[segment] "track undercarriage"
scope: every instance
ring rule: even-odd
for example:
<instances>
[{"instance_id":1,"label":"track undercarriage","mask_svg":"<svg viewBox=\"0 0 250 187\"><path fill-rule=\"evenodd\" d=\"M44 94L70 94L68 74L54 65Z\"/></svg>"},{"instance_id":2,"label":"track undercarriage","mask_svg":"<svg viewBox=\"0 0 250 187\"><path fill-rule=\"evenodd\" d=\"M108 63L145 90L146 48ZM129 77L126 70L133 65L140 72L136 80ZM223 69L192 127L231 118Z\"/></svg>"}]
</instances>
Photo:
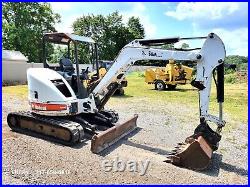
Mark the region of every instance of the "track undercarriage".
<instances>
[{"instance_id":1,"label":"track undercarriage","mask_svg":"<svg viewBox=\"0 0 250 187\"><path fill-rule=\"evenodd\" d=\"M27 134L30 133L34 133L50 140L64 145L71 146L75 145L86 139L91 139L91 151L94 153L99 153L123 137L127 135L135 129L138 116L136 115L122 124L116 124L119 118L117 113L111 110L103 110L94 114L80 114L75 116L59 117L52 117L39 115L31 112L15 112L9 113L7 119L9 127L14 131ZM201 170L207 168L211 160L212 154L218 147L218 143L222 137L215 132L206 124L200 124L195 130L194 134L186 139L185 142L179 143L172 152L168 154L166 162L179 166L195 170Z\"/></svg>"},{"instance_id":2,"label":"track undercarriage","mask_svg":"<svg viewBox=\"0 0 250 187\"><path fill-rule=\"evenodd\" d=\"M117 113L113 111L109 110L103 110L99 112L94 114L80 114L75 116L59 117L52 117L39 115L31 112L13 112L8 114L7 121L10 128L14 131L25 133L34 133L43 137L48 138L53 141L62 144L69 146L72 146L78 143L87 138L91 138L91 151L97 154L117 141L121 138L128 134L136 128L136 121L138 116L136 115L124 123L119 125L117 122L119 118Z\"/></svg>"}]
</instances>

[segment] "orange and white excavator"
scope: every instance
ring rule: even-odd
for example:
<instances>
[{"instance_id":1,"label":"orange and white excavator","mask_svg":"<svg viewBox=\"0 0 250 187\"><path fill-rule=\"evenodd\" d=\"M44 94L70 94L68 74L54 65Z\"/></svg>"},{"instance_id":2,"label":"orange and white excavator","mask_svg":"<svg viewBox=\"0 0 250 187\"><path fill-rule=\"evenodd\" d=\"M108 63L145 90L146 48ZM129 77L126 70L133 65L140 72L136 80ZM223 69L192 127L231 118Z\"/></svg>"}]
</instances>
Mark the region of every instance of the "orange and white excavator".
<instances>
[{"instance_id":1,"label":"orange and white excavator","mask_svg":"<svg viewBox=\"0 0 250 187\"><path fill-rule=\"evenodd\" d=\"M117 113L111 110L105 110L105 105L121 83L128 69L138 60L190 60L197 64L197 72L196 77L191 84L198 89L199 99L200 123L195 130L193 135L187 138L184 143L179 143L175 150L171 154L167 155L167 161L174 164L192 169L203 169L207 167L211 159L212 153L218 148L218 144L221 138L221 129L225 126L225 122L222 118L222 104L224 100L224 59L226 54L224 45L222 41L216 34L212 33L205 37L185 38L141 39L135 40L123 47L112 65L103 78L97 79L91 88L85 89L83 82L87 77L84 71L80 73L79 69L77 45L82 41L93 41L88 38L79 36L72 34L58 33L57 35L53 34L48 34L44 37L66 45L73 44L74 48L74 58L76 66L76 73L71 75L70 80L72 81L71 86L62 74L47 68L32 68L27 70L28 88L29 93L28 98L31 109L30 111L16 112L9 113L7 118L8 124L12 130L25 133L30 132L39 134L66 145L73 145L85 139L87 134L91 136L91 152L98 153L110 146L121 138L128 134L136 128L137 114L122 124L117 123L119 118ZM152 47L166 44L175 43L181 40L190 40L197 39L205 40L202 47L198 49L188 50L168 50ZM219 116L214 116L208 113L211 85L213 76L216 83L217 89L217 98L219 105ZM212 130L207 123L208 121L216 124L216 130ZM69 62L69 58L63 60ZM216 71L217 78L214 76ZM72 85L76 86L73 90Z\"/></svg>"}]
</instances>

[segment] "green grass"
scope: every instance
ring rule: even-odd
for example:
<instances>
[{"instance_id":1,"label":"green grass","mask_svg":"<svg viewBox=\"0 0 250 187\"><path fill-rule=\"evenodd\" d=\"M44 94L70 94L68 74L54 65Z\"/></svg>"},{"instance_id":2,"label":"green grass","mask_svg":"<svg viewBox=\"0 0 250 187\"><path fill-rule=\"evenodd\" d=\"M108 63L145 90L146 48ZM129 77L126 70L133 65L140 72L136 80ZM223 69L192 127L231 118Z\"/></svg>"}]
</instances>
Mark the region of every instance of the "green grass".
<instances>
[{"instance_id":1,"label":"green grass","mask_svg":"<svg viewBox=\"0 0 250 187\"><path fill-rule=\"evenodd\" d=\"M145 98L149 99L153 102L170 103L176 103L182 105L188 105L194 107L198 107L198 95L197 90L193 88L190 84L184 85L178 85L176 90L172 91L158 91L154 90L154 85L149 85L144 82L143 72L134 72L127 75L128 86L125 90L125 97L122 99L128 99ZM228 82L225 86L225 93L224 112L236 121L240 121L247 124L248 118L248 102L247 83L229 84ZM27 97L27 85L22 85L18 86L12 86L2 87L2 93L14 95L20 97ZM212 113L217 114L218 110L218 105L216 101L216 91L215 86L213 83L211 96L210 109ZM111 102L115 102L120 99L118 97Z\"/></svg>"},{"instance_id":2,"label":"green grass","mask_svg":"<svg viewBox=\"0 0 250 187\"><path fill-rule=\"evenodd\" d=\"M28 89L27 85L20 85L16 86L8 86L2 87L2 92L4 95L11 94L9 95L14 95L20 97L28 97Z\"/></svg>"},{"instance_id":3,"label":"green grass","mask_svg":"<svg viewBox=\"0 0 250 187\"><path fill-rule=\"evenodd\" d=\"M168 103L170 102L180 104L190 105L196 107L198 106L198 91L189 84L183 85L178 85L175 91L158 91L154 90L154 85L149 85L144 82L144 77L141 76L141 72L132 72L127 77L128 82L128 86L125 90L125 94L129 96L138 97L146 97L151 100L157 102L159 101ZM237 121L241 121L242 122L247 123L248 119L248 93L247 89L248 87L247 83L229 84L225 83L225 93L224 112L230 115L231 118ZM210 105L210 109L215 115L218 111L218 105L216 99L216 90L214 82L212 86Z\"/></svg>"}]
</instances>

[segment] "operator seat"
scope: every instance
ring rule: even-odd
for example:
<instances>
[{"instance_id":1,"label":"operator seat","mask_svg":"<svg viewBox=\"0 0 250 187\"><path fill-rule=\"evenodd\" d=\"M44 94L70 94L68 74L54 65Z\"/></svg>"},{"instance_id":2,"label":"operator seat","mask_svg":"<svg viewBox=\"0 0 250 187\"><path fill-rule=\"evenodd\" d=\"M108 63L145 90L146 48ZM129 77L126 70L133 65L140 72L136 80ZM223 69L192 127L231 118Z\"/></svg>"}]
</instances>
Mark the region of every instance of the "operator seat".
<instances>
[{"instance_id":1,"label":"operator seat","mask_svg":"<svg viewBox=\"0 0 250 187\"><path fill-rule=\"evenodd\" d=\"M77 74L75 73L75 69L73 65L73 64L70 59L63 57L62 57L59 62L60 67L60 71L57 72L62 75L70 85L75 93L77 93L78 89L77 82ZM88 72L89 74L88 67L86 70L84 69L83 68L81 74L80 72L80 77L79 77L81 81L84 80L88 80ZM85 89L84 91L84 95L86 95L87 91Z\"/></svg>"},{"instance_id":2,"label":"operator seat","mask_svg":"<svg viewBox=\"0 0 250 187\"><path fill-rule=\"evenodd\" d=\"M62 58L61 58L59 63L60 67L60 69L62 72L66 72L72 75L74 73L75 69L73 66L73 64L70 59L64 57Z\"/></svg>"},{"instance_id":3,"label":"operator seat","mask_svg":"<svg viewBox=\"0 0 250 187\"><path fill-rule=\"evenodd\" d=\"M59 62L60 67L58 73L60 73L70 84L73 75L75 72L75 67L74 69L73 64L70 59L63 57L62 57Z\"/></svg>"}]
</instances>

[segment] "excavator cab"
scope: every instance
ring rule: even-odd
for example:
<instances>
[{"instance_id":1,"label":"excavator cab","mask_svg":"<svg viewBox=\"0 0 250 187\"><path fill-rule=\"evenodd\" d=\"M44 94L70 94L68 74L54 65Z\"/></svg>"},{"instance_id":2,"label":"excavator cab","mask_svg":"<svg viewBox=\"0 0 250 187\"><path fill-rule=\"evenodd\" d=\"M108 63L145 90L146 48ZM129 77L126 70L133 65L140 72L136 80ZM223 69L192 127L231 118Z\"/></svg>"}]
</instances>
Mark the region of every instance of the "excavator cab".
<instances>
[{"instance_id":1,"label":"excavator cab","mask_svg":"<svg viewBox=\"0 0 250 187\"><path fill-rule=\"evenodd\" d=\"M79 64L78 49L78 45L83 44L88 44L91 51L91 63L96 65L98 68L97 45L92 38L66 33L47 33L43 35L43 64L44 68L48 68L56 71L65 78L77 96L81 98L85 98L88 97L87 86L84 82L89 80L88 74L89 72L89 67L80 71ZM56 65L48 63L47 58L46 50L47 44L57 44L61 46L67 46L67 52L61 57L59 61ZM97 72L97 78L99 78L99 72ZM71 49L72 47L73 45L73 49Z\"/></svg>"}]
</instances>

